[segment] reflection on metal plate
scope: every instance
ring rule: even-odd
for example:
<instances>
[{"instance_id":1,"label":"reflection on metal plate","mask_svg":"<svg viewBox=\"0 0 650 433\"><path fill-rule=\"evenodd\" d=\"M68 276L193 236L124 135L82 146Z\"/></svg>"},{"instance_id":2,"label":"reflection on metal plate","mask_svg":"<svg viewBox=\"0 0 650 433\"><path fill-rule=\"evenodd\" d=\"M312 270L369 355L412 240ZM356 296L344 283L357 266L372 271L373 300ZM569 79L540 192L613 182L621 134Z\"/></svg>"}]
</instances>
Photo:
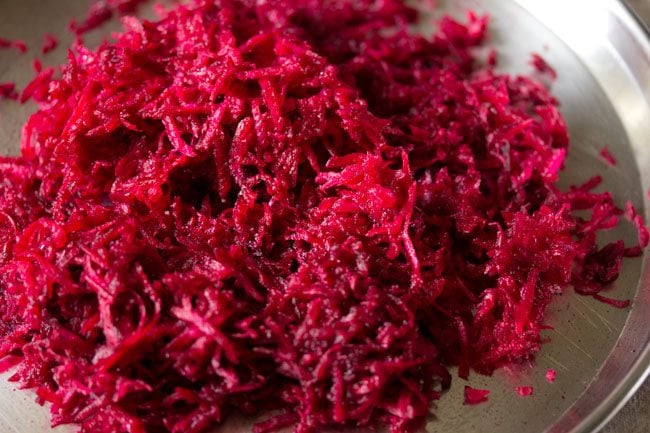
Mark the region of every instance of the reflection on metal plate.
<instances>
[{"instance_id":1,"label":"reflection on metal plate","mask_svg":"<svg viewBox=\"0 0 650 433\"><path fill-rule=\"evenodd\" d=\"M650 180L650 82L650 44L645 33L626 9L613 0L469 0L440 2L443 9L462 14L461 7L472 7L492 15L491 43L498 49L502 70L514 73L530 73L530 52L540 52L560 75L553 88L561 103L572 136L572 148L561 183L565 187L599 173L606 179L604 188L613 192L620 206L628 199L642 209ZM499 371L492 377L472 376L471 385L492 389L490 402L470 408L462 405L463 380L456 379L450 391L435 405L428 432L537 433L592 432L602 425L625 401L648 372L650 331L645 319L650 316L650 271L637 259L626 261L621 275L611 296L636 299L631 310L617 310L588 298L577 297L569 290L549 309L549 321L556 329L545 334L552 341L544 347L533 368ZM0 32L3 36L22 38L39 47L44 31L64 36L68 19L82 16L88 3L83 0L42 1L38 0L0 0ZM15 386L3 380L0 384L0 432L73 432L71 427L49 429L47 409L33 403L34 394L11 391ZM33 107L4 102L0 107L0 149L3 154L16 153L21 123ZM23 86L31 75L31 57L0 52L0 81L14 81ZM631 244L636 240L633 227L624 227L602 238L622 238ZM228 433L250 431L250 421L240 420L231 422L219 431ZM49 65L65 60L65 46L71 40L63 36L62 45L45 59ZM605 165L597 154L606 144L620 163L614 167ZM515 386L534 385L534 395L525 399L516 395ZM552 385L543 378L548 368L557 369L557 380ZM95 42L102 36L93 35Z\"/></svg>"}]
</instances>

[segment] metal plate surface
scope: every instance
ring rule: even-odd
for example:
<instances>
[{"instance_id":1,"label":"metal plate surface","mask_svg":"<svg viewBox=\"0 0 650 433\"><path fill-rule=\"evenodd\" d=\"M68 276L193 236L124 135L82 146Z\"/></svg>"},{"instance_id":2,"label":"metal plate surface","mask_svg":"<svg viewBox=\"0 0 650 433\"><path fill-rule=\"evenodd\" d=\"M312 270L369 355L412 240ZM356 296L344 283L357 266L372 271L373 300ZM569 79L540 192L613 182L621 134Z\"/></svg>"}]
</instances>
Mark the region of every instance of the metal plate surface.
<instances>
[{"instance_id":1,"label":"metal plate surface","mask_svg":"<svg viewBox=\"0 0 650 433\"><path fill-rule=\"evenodd\" d=\"M502 70L512 73L530 73L529 59L532 52L541 53L560 74L552 89L561 102L572 138L572 146L561 183L564 188L598 173L605 179L603 188L613 192L619 206L630 200L640 209L647 209L646 194L650 181L650 44L645 33L626 8L616 0L450 0L439 2L442 10L457 14L468 8L490 13L492 20L490 45L497 48ZM618 310L567 290L550 308L548 318L555 329L544 334L550 339L531 368L500 370L492 377L472 376L471 386L490 388L492 397L488 403L474 407L462 406L463 381L456 378L451 389L433 408L427 432L482 433L584 433L596 431L619 409L647 375L650 364L650 266L644 266L643 258L625 261L622 274L609 296L635 299L629 310ZM31 62L46 32L63 36L61 47L44 57L44 64L57 64L65 60L66 46L70 41L65 31L69 18L82 16L88 4L85 0L0 0L0 36L23 38L35 49L23 57L9 51L0 51L0 82L15 81L22 87L32 75ZM34 404L34 395L28 392L13 392L15 386L0 379L0 433L28 433L73 432L71 427L49 428L47 409ZM0 153L15 154L18 147L20 126L34 106L3 102L0 106ZM634 228L626 225L602 237L603 241L621 238L632 245L636 238ZM218 431L229 433L250 432L250 420L234 420ZM608 146L619 162L614 168L606 165L597 154L603 146ZM89 42L96 42L118 26L115 22L90 36ZM532 397L517 397L515 386L532 385L535 391ZM544 377L548 368L557 369L556 383L549 384Z\"/></svg>"}]
</instances>

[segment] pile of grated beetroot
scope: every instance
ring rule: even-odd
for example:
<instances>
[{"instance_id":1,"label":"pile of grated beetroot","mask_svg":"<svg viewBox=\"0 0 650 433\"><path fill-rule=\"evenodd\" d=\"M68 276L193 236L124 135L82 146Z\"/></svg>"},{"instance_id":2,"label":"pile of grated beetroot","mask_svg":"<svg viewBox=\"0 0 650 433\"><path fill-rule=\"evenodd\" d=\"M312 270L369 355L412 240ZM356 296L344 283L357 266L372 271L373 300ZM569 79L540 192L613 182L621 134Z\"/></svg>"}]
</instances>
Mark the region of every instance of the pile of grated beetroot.
<instances>
[{"instance_id":1,"label":"pile of grated beetroot","mask_svg":"<svg viewBox=\"0 0 650 433\"><path fill-rule=\"evenodd\" d=\"M46 67L24 91L21 100L35 99L40 108L24 125L20 157L0 157L0 369L15 368L12 380L36 390L40 402L50 402L53 425L75 423L83 433L205 433L233 413L266 417L253 431L263 433L293 425L296 433L313 433L329 428L390 425L393 432L410 432L422 425L432 403L450 383L449 366L458 365L461 378L531 359L540 348L545 307L566 287L623 308L628 303L604 297L600 292L617 278L623 257L640 255L649 238L639 214L629 204L625 215L638 226L640 245L627 247L620 241L598 248L597 232L615 227L621 214L608 192L592 193L600 178L562 192L555 186L570 142L554 96L531 78L502 75L479 63L472 50L486 38L487 19L470 14L465 24L444 17L432 38L419 37L408 30L419 14L397 0L195 0L190 6L176 6L156 23L123 17L126 32L92 50L78 43L60 71ZM471 390L469 404L487 399L487 391Z\"/></svg>"}]
</instances>

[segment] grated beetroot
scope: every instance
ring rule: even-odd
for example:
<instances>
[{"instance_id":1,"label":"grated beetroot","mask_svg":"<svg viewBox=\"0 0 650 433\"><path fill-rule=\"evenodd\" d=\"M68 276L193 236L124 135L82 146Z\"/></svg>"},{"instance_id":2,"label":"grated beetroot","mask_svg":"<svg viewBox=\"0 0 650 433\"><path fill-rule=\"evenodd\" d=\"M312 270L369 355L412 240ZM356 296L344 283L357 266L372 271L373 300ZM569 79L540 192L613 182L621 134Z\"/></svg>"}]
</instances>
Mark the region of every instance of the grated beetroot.
<instances>
[{"instance_id":1,"label":"grated beetroot","mask_svg":"<svg viewBox=\"0 0 650 433\"><path fill-rule=\"evenodd\" d=\"M557 73L554 68L549 65L544 58L539 55L540 54L533 53L530 63L539 73L546 75L553 80L557 79Z\"/></svg>"},{"instance_id":2,"label":"grated beetroot","mask_svg":"<svg viewBox=\"0 0 650 433\"><path fill-rule=\"evenodd\" d=\"M42 54L46 54L52 51L57 48L59 41L57 40L59 39L54 36L50 34L45 34L42 46L41 47L41 52Z\"/></svg>"},{"instance_id":3,"label":"grated beetroot","mask_svg":"<svg viewBox=\"0 0 650 433\"><path fill-rule=\"evenodd\" d=\"M0 49L7 49L12 48L16 50L20 53L25 53L28 49L27 45L23 40L17 39L6 39L0 37Z\"/></svg>"},{"instance_id":4,"label":"grated beetroot","mask_svg":"<svg viewBox=\"0 0 650 433\"><path fill-rule=\"evenodd\" d=\"M17 100L19 95L18 94L15 88L15 83L9 82L11 83L0 83L0 100L4 98L6 99L10 99Z\"/></svg>"},{"instance_id":5,"label":"grated beetroot","mask_svg":"<svg viewBox=\"0 0 650 433\"><path fill-rule=\"evenodd\" d=\"M557 375L557 373L555 369L549 368L551 369L548 369L545 375L546 380L550 383L551 383L555 382Z\"/></svg>"},{"instance_id":6,"label":"grated beetroot","mask_svg":"<svg viewBox=\"0 0 650 433\"><path fill-rule=\"evenodd\" d=\"M111 19L114 15L122 16L136 12L140 4L147 2L149 0L96 0L91 5L86 15L80 23L75 20L71 20L67 28L78 37L99 27Z\"/></svg>"},{"instance_id":7,"label":"grated beetroot","mask_svg":"<svg viewBox=\"0 0 650 433\"><path fill-rule=\"evenodd\" d=\"M464 405L475 405L483 403L488 401L488 397L490 393L490 390L476 389L469 386L464 386Z\"/></svg>"},{"instance_id":8,"label":"grated beetroot","mask_svg":"<svg viewBox=\"0 0 650 433\"><path fill-rule=\"evenodd\" d=\"M556 100L545 87L528 77L513 77L480 68L472 52L485 39L488 19L470 13L465 24L445 17L430 40L406 31L418 14L398 0L198 0L190 6L177 6L155 23L124 17L125 33L91 51L79 43L60 72L45 67L24 90L21 100L34 99L40 106L23 127L20 158L0 158L0 318L1 369L17 368L11 379L36 390L39 401L51 403L53 425L76 423L84 433L205 432L237 410L245 415L276 413L255 427L256 433L269 432L293 425L298 433L350 426L390 425L394 433L411 431L426 419L430 405L450 383L449 365L458 365L461 378L532 359L541 346L545 309L554 296L573 283L578 292L623 307L626 302L605 298L599 293L617 279L623 256L640 255L648 240L640 215L629 205L627 215L639 228L641 246L626 247L621 241L598 247L596 233L615 227L621 214L610 193L594 193L599 177L563 192L555 185L570 143ZM99 24L107 13L95 10L76 30L79 34ZM466 405L486 400L489 391L465 388ZM111 16L118 3L104 2Z\"/></svg>"},{"instance_id":9,"label":"grated beetroot","mask_svg":"<svg viewBox=\"0 0 650 433\"><path fill-rule=\"evenodd\" d=\"M529 386L519 386L521 387L516 387L516 391L519 396L524 397L525 397L533 395L533 391L534 391L533 387Z\"/></svg>"},{"instance_id":10,"label":"grated beetroot","mask_svg":"<svg viewBox=\"0 0 650 433\"><path fill-rule=\"evenodd\" d=\"M605 146L600 150L599 155L607 164L611 166L615 166L617 165L617 161L613 154L609 151L609 149Z\"/></svg>"}]
</instances>

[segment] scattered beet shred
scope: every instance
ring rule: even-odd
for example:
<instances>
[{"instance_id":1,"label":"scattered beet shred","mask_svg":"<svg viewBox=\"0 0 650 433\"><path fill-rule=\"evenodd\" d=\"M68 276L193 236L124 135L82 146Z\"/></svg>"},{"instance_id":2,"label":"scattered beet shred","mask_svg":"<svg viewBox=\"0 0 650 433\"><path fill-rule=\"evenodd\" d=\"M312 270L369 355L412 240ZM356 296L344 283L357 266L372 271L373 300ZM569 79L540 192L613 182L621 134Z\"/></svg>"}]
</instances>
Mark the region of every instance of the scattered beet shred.
<instances>
[{"instance_id":1,"label":"scattered beet shred","mask_svg":"<svg viewBox=\"0 0 650 433\"><path fill-rule=\"evenodd\" d=\"M82 35L99 27L108 21L116 15L122 16L136 12L140 4L147 2L149 0L97 0L90 7L86 15L80 23L75 20L70 21L68 28L70 31L78 36Z\"/></svg>"},{"instance_id":2,"label":"scattered beet shred","mask_svg":"<svg viewBox=\"0 0 650 433\"><path fill-rule=\"evenodd\" d=\"M478 64L471 50L486 38L487 18L470 14L465 24L444 17L429 40L406 30L418 14L398 0L196 0L191 6L177 6L156 23L124 17L125 33L93 50L77 45L60 72L44 67L21 97L38 101L40 109L24 124L20 157L0 158L0 353L3 369L15 368L12 380L36 391L40 402L50 402L53 425L76 423L82 433L204 433L234 413L267 416L253 431L263 433L294 425L296 433L310 433L338 427L390 425L394 433L412 431L420 425L451 379L447 366L458 365L461 378L531 359L540 348L545 309L554 296L573 283L579 292L626 306L599 294L617 278L623 256L640 255L648 237L639 215L630 205L626 215L638 225L642 243L629 248L619 241L599 248L596 233L615 226L621 213L608 192L594 193L598 178L564 192L555 186L570 143L556 99L531 78L502 75ZM465 389L466 403L483 401L488 391ZM74 29L79 32L101 22L102 13ZM107 1L108 12L123 9Z\"/></svg>"},{"instance_id":3,"label":"scattered beet shred","mask_svg":"<svg viewBox=\"0 0 650 433\"><path fill-rule=\"evenodd\" d=\"M0 37L0 49L14 49L20 53L25 53L28 49L27 45L23 40L17 39L7 39Z\"/></svg>"},{"instance_id":4,"label":"scattered beet shred","mask_svg":"<svg viewBox=\"0 0 650 433\"><path fill-rule=\"evenodd\" d=\"M540 54L533 53L530 63L534 67L536 71L542 74L547 75L553 80L557 79L557 73L554 68L549 65L544 58L539 55Z\"/></svg>"},{"instance_id":5,"label":"scattered beet shred","mask_svg":"<svg viewBox=\"0 0 650 433\"><path fill-rule=\"evenodd\" d=\"M490 390L476 389L469 386L464 386L464 405L475 405L483 403L488 401L488 397L490 393Z\"/></svg>"},{"instance_id":6,"label":"scattered beet shred","mask_svg":"<svg viewBox=\"0 0 650 433\"><path fill-rule=\"evenodd\" d=\"M17 100L19 96L17 90L16 92L15 83L9 82L11 83L0 83L0 100L5 99L10 99Z\"/></svg>"},{"instance_id":7,"label":"scattered beet shred","mask_svg":"<svg viewBox=\"0 0 650 433\"><path fill-rule=\"evenodd\" d=\"M50 34L45 34L42 46L41 47L41 52L42 54L46 54L52 51L57 48L59 41L57 40L59 39L54 36Z\"/></svg>"},{"instance_id":8,"label":"scattered beet shred","mask_svg":"<svg viewBox=\"0 0 650 433\"><path fill-rule=\"evenodd\" d=\"M600 150L599 155L604 162L611 166L616 166L617 164L617 160L615 157L607 147L604 147Z\"/></svg>"},{"instance_id":9,"label":"scattered beet shred","mask_svg":"<svg viewBox=\"0 0 650 433\"><path fill-rule=\"evenodd\" d=\"M533 387L529 386L519 386L521 387L516 387L516 391L519 396L521 397L525 397L532 396L534 391Z\"/></svg>"},{"instance_id":10,"label":"scattered beet shred","mask_svg":"<svg viewBox=\"0 0 650 433\"><path fill-rule=\"evenodd\" d=\"M557 377L557 373L556 370L551 368L552 369L548 369L545 375L546 380L550 383L554 383Z\"/></svg>"}]
</instances>

